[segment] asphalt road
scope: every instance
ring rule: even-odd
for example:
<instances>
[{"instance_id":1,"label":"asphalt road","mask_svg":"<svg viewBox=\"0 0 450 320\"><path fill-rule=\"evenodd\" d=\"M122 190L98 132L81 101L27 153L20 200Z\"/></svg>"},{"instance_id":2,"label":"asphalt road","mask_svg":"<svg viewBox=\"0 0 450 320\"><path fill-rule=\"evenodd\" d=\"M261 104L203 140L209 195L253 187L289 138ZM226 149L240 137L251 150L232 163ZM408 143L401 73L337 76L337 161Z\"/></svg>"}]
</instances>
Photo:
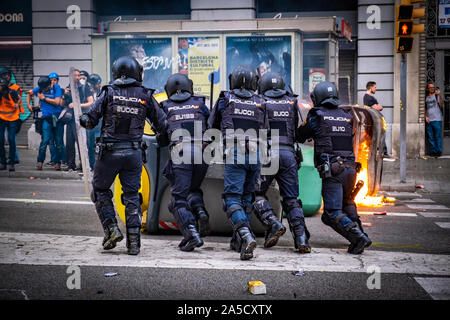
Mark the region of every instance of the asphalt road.
<instances>
[{"instance_id":1,"label":"asphalt road","mask_svg":"<svg viewBox=\"0 0 450 320\"><path fill-rule=\"evenodd\" d=\"M320 214L305 219L312 236L310 242L314 250L307 258L293 252L293 242L288 230L275 248L263 249L263 238L259 237L254 259L246 264L240 261L237 254L228 249L229 235L215 235L205 238L205 246L192 253L183 253L175 248L182 237L177 234L152 235L144 234L142 252L137 258L126 255L125 240L106 255L101 248L103 233L93 206L85 194L82 181L0 178L0 274L9 276L0 277L0 299L28 300L55 299L120 299L195 300L306 300L350 299L387 300L450 299L450 233L448 227L450 215L450 196L435 194L398 194L396 204L375 209L359 208L366 231L374 243L363 255L355 257L346 253L347 241L320 222ZM260 280L266 285L267 295L253 295L248 292L248 281ZM79 285L71 289L74 285L70 265L79 268ZM42 200L42 203L27 203L27 199ZM117 272L114 277L104 277L107 272ZM373 263L379 267L378 271L369 270ZM372 215L386 210L388 215ZM294 276L291 271L300 271L300 275Z\"/></svg>"}]
</instances>

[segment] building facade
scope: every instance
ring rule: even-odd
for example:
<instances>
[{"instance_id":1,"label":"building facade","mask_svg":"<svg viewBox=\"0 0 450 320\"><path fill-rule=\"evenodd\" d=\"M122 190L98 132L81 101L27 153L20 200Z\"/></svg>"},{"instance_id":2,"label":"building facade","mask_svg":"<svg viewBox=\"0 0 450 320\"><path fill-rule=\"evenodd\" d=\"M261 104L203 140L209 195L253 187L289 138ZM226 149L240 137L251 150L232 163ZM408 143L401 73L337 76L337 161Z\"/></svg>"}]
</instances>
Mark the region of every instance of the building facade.
<instances>
[{"instance_id":1,"label":"building facade","mask_svg":"<svg viewBox=\"0 0 450 320\"><path fill-rule=\"evenodd\" d=\"M16 2L31 12L31 33L22 37L21 41L28 41L28 47L16 54L7 40L20 38L18 32L0 35L0 66L14 66L13 57L23 57L31 67L25 73L30 77L28 86L36 84L39 77L54 72L60 74L62 86L68 85L68 71L71 66L102 75L105 84L111 79L110 68L114 56L130 49L147 64L147 81L153 78L161 78L172 72L188 72L201 83L196 89L197 93L207 94L205 75L215 71L215 93L227 87L227 74L235 62L254 64L263 72L270 69L282 72L295 92L306 102L314 82L322 80L334 81L338 85L342 103L361 105L367 81L375 81L377 85L376 97L384 109L382 113L387 123L386 138L388 149L395 157L399 151L400 93L400 56L394 51L395 8L401 0L351 0L347 1L263 0L184 0L146 1L130 0L125 4L117 0L80 0L74 1L20 0ZM444 153L450 153L450 114L449 110L450 88L450 30L441 18L447 0L431 0L414 6L426 6L426 33L414 35L414 51L408 55L407 73L407 152L409 157L424 156L427 151L424 120L425 110L424 90L428 81L434 81L446 99L444 111ZM0 25L4 24L6 13L14 14L14 7L0 11ZM157 74L154 68L163 68L165 73ZM23 19L29 21L30 17L24 12ZM187 62L195 60L195 65ZM12 20L12 14L7 19Z\"/></svg>"}]
</instances>

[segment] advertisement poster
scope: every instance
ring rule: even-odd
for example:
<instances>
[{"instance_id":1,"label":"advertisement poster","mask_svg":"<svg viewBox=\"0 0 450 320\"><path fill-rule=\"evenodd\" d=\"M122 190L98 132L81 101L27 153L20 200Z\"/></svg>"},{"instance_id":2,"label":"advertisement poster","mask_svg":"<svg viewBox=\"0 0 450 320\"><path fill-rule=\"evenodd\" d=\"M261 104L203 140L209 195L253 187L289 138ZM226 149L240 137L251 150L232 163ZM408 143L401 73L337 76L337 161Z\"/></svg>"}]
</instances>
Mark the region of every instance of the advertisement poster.
<instances>
[{"instance_id":1,"label":"advertisement poster","mask_svg":"<svg viewBox=\"0 0 450 320\"><path fill-rule=\"evenodd\" d=\"M439 15L438 13L439 28L450 28L450 0L439 0L439 11L438 9Z\"/></svg>"},{"instance_id":2,"label":"advertisement poster","mask_svg":"<svg viewBox=\"0 0 450 320\"><path fill-rule=\"evenodd\" d=\"M227 78L236 66L243 65L247 65L256 70L261 75L270 71L280 73L284 80L286 85L291 85L291 54L292 50L291 41L291 36L233 36L226 39L226 54ZM229 88L229 84L227 81L227 88Z\"/></svg>"},{"instance_id":3,"label":"advertisement poster","mask_svg":"<svg viewBox=\"0 0 450 320\"><path fill-rule=\"evenodd\" d=\"M316 85L321 82L324 81L326 81L326 70L322 68L310 68L309 71L309 93L311 93Z\"/></svg>"},{"instance_id":4,"label":"advertisement poster","mask_svg":"<svg viewBox=\"0 0 450 320\"><path fill-rule=\"evenodd\" d=\"M213 99L216 100L220 92L220 74L219 45L220 41L219 37L187 37L187 38L178 38L178 53L179 57L178 66L178 72L187 75L193 82L194 94L209 97L211 88L211 73L214 73L214 88Z\"/></svg>"},{"instance_id":5,"label":"advertisement poster","mask_svg":"<svg viewBox=\"0 0 450 320\"><path fill-rule=\"evenodd\" d=\"M142 65L144 70L143 77L143 85L149 88L156 89L156 93L163 92L167 78L172 74L172 67L175 62L176 64L176 58L172 58L172 43L171 38L143 38L121 39L114 39L110 39L110 60L111 80L112 78L112 65L117 58L123 56L133 56Z\"/></svg>"}]
</instances>

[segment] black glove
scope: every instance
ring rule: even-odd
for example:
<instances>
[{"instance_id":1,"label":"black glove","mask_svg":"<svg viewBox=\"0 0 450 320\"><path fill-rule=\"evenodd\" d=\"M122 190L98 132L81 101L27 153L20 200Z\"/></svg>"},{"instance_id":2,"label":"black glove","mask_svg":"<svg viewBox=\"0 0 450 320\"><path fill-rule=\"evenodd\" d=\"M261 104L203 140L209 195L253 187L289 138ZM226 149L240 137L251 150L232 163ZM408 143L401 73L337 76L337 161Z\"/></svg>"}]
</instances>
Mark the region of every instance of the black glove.
<instances>
[{"instance_id":1,"label":"black glove","mask_svg":"<svg viewBox=\"0 0 450 320\"><path fill-rule=\"evenodd\" d=\"M92 126L89 116L85 113L84 113L80 116L79 121L81 126L89 130L94 128L96 126Z\"/></svg>"}]
</instances>

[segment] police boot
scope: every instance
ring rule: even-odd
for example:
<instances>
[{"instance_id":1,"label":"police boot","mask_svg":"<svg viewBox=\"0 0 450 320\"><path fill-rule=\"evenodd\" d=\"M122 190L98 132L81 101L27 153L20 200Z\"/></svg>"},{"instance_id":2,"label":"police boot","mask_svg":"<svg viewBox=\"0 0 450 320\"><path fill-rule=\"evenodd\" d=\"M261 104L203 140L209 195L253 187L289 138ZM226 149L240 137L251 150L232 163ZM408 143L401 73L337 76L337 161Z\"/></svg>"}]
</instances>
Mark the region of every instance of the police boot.
<instances>
[{"instance_id":1,"label":"police boot","mask_svg":"<svg viewBox=\"0 0 450 320\"><path fill-rule=\"evenodd\" d=\"M116 243L122 241L123 239L123 235L118 227L116 222L109 220L104 228L105 233L105 237L103 241L103 246L104 250L108 250L112 249L116 247Z\"/></svg>"},{"instance_id":2,"label":"police boot","mask_svg":"<svg viewBox=\"0 0 450 320\"><path fill-rule=\"evenodd\" d=\"M184 238L181 242L180 241L179 247L181 251L185 251L187 252L192 251L197 247L201 247L204 243L199 234L195 225L193 224L189 224L185 227L181 227L180 225L180 230Z\"/></svg>"},{"instance_id":3,"label":"police boot","mask_svg":"<svg viewBox=\"0 0 450 320\"><path fill-rule=\"evenodd\" d=\"M294 245L298 252L302 254L311 252L311 246L309 245L309 241L310 235L306 227L307 226L298 225L296 226L290 226L291 232L293 236L294 240Z\"/></svg>"},{"instance_id":4,"label":"police boot","mask_svg":"<svg viewBox=\"0 0 450 320\"><path fill-rule=\"evenodd\" d=\"M196 210L196 215L198 226L200 236L203 237L207 236L211 233L209 222L209 215L205 208L199 206Z\"/></svg>"},{"instance_id":5,"label":"police boot","mask_svg":"<svg viewBox=\"0 0 450 320\"><path fill-rule=\"evenodd\" d=\"M203 192L200 190L196 190L198 191L192 193L187 197L188 209L192 212L195 217L199 232L201 237L209 236L210 232L209 219L209 215L205 207L203 199Z\"/></svg>"},{"instance_id":6,"label":"police boot","mask_svg":"<svg viewBox=\"0 0 450 320\"><path fill-rule=\"evenodd\" d=\"M245 227L240 227L237 231L238 234L240 238L241 243L240 254L240 259L243 260L248 260L252 258L253 258L253 252L256 246L257 245L256 240L253 235L249 228L244 226Z\"/></svg>"},{"instance_id":7,"label":"police boot","mask_svg":"<svg viewBox=\"0 0 450 320\"><path fill-rule=\"evenodd\" d=\"M128 254L131 255L138 255L140 251L140 228L128 228L127 231L127 240L126 245Z\"/></svg>"},{"instance_id":8,"label":"police boot","mask_svg":"<svg viewBox=\"0 0 450 320\"><path fill-rule=\"evenodd\" d=\"M346 238L350 241L351 245L349 247L347 251L352 254L359 254L363 253L364 249L365 248L369 247L372 243L372 241L359 229L357 224L355 223L354 223L345 229Z\"/></svg>"},{"instance_id":9,"label":"police boot","mask_svg":"<svg viewBox=\"0 0 450 320\"><path fill-rule=\"evenodd\" d=\"M238 231L233 231L233 233L232 237L230 241L230 249L236 251L236 252L240 252L241 248L241 240L239 234L236 232Z\"/></svg>"},{"instance_id":10,"label":"police boot","mask_svg":"<svg viewBox=\"0 0 450 320\"><path fill-rule=\"evenodd\" d=\"M356 223L354 223L348 229L346 233L352 245L351 249L350 246L348 252L352 254L361 254L364 250L364 248L369 247L372 243L372 242L358 227Z\"/></svg>"},{"instance_id":11,"label":"police boot","mask_svg":"<svg viewBox=\"0 0 450 320\"><path fill-rule=\"evenodd\" d=\"M276 245L280 237L286 232L286 228L284 226L276 217L273 212L272 208L267 200L267 199L258 196L254 204L253 203L253 208L255 215L261 223L265 226L266 230L265 235L265 240L264 247L269 248Z\"/></svg>"}]
</instances>

